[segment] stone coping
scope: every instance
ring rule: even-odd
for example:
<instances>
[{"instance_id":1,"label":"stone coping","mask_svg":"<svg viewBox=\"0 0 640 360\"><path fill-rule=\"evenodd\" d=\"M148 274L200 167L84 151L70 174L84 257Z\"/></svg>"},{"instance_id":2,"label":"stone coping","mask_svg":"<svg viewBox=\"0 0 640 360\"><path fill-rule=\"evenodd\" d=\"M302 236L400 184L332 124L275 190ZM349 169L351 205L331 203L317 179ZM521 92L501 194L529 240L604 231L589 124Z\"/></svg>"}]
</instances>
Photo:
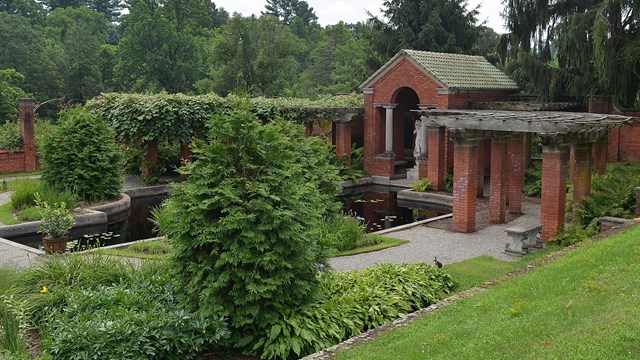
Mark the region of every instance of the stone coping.
<instances>
[{"instance_id":1,"label":"stone coping","mask_svg":"<svg viewBox=\"0 0 640 360\"><path fill-rule=\"evenodd\" d=\"M0 243L16 248L20 250L28 252L39 256L43 255L47 254L42 250L34 248L6 239L0 237Z\"/></svg>"},{"instance_id":2,"label":"stone coping","mask_svg":"<svg viewBox=\"0 0 640 360\"><path fill-rule=\"evenodd\" d=\"M397 200L404 200L421 203L438 205L447 207L452 208L453 204L453 197L451 196L433 192L420 192L410 189L406 190L398 191Z\"/></svg>"},{"instance_id":3,"label":"stone coping","mask_svg":"<svg viewBox=\"0 0 640 360\"><path fill-rule=\"evenodd\" d=\"M148 197L160 195L167 195L172 185L168 184L164 184L166 185L161 185L142 187L127 189L122 192L128 195L132 199L144 197Z\"/></svg>"}]
</instances>

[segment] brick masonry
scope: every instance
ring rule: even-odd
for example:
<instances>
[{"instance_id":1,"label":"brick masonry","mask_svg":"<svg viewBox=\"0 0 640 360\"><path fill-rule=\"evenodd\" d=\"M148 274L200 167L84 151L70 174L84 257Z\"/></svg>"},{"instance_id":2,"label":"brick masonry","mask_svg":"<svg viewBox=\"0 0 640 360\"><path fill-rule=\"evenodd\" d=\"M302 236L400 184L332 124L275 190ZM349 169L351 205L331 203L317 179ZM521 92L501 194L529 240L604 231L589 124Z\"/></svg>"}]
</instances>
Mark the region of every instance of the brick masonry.
<instances>
[{"instance_id":1,"label":"brick masonry","mask_svg":"<svg viewBox=\"0 0 640 360\"><path fill-rule=\"evenodd\" d=\"M477 182L478 148L477 144L471 143L456 143L455 148L456 160L454 164L453 214L452 224L455 231L468 233L476 231L476 202Z\"/></svg>"},{"instance_id":2,"label":"brick masonry","mask_svg":"<svg viewBox=\"0 0 640 360\"><path fill-rule=\"evenodd\" d=\"M341 123L336 123L335 129L336 129L335 139L336 152L336 156L340 158L344 158L348 167L351 165L351 123L347 122Z\"/></svg>"},{"instance_id":3,"label":"brick masonry","mask_svg":"<svg viewBox=\"0 0 640 360\"><path fill-rule=\"evenodd\" d=\"M508 209L511 214L521 214L522 205L522 188L524 184L525 167L524 148L526 143L523 135L518 135L508 140L508 170L509 174L508 185Z\"/></svg>"},{"instance_id":4,"label":"brick masonry","mask_svg":"<svg viewBox=\"0 0 640 360\"><path fill-rule=\"evenodd\" d=\"M14 151L0 149L0 173L32 172L36 170L38 166L35 144L35 100L31 99L19 99L19 113L21 132L23 142L23 146L21 149Z\"/></svg>"},{"instance_id":5,"label":"brick masonry","mask_svg":"<svg viewBox=\"0 0 640 360\"><path fill-rule=\"evenodd\" d=\"M541 221L543 228L541 235L542 242L546 242L551 238L557 235L559 229L564 227L565 221L566 186L567 164L567 158L566 149L548 148L550 149L543 149L542 172L541 216Z\"/></svg>"},{"instance_id":6,"label":"brick masonry","mask_svg":"<svg viewBox=\"0 0 640 360\"><path fill-rule=\"evenodd\" d=\"M491 155L492 157L490 175L490 188L489 211L489 219L491 223L504 223L506 218L507 179L507 167L508 163L507 156L507 141L491 141Z\"/></svg>"},{"instance_id":7,"label":"brick masonry","mask_svg":"<svg viewBox=\"0 0 640 360\"><path fill-rule=\"evenodd\" d=\"M590 195L591 189L591 146L587 144L573 145L574 154L573 181L573 215L574 223L577 218L577 211L583 202L585 197Z\"/></svg>"}]
</instances>

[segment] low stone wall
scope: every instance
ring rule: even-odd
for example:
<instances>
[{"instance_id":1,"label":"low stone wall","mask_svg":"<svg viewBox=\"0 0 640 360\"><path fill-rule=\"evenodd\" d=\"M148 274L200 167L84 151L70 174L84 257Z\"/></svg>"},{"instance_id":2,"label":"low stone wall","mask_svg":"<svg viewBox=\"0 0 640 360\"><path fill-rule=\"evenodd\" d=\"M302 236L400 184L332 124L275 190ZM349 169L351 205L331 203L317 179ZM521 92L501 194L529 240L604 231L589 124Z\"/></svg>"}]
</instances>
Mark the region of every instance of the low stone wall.
<instances>
[{"instance_id":1,"label":"low stone wall","mask_svg":"<svg viewBox=\"0 0 640 360\"><path fill-rule=\"evenodd\" d=\"M430 204L438 206L445 206L451 209L453 205L453 197L448 195L430 192L418 192L410 189L408 190L403 190L398 192L397 199L426 204Z\"/></svg>"}]
</instances>

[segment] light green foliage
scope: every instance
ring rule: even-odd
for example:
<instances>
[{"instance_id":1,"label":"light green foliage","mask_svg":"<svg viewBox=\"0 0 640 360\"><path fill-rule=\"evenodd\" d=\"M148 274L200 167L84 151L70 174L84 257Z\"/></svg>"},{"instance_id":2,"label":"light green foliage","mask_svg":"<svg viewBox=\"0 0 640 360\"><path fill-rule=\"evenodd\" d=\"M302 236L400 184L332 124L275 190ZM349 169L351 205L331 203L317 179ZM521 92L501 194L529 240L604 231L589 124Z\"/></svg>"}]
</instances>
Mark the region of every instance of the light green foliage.
<instances>
[{"instance_id":1,"label":"light green foliage","mask_svg":"<svg viewBox=\"0 0 640 360\"><path fill-rule=\"evenodd\" d=\"M419 192L425 192L430 189L431 189L431 182L429 178L422 178L424 179L419 179L414 181L411 185L411 187L414 191Z\"/></svg>"},{"instance_id":2,"label":"light green foliage","mask_svg":"<svg viewBox=\"0 0 640 360\"><path fill-rule=\"evenodd\" d=\"M60 309L67 305L68 298L72 293L118 283L121 279L134 272L135 266L120 260L92 255L73 255L63 258L51 257L41 262L37 266L29 268L20 273L13 286L5 291L7 296L12 297L10 306L15 309L20 309L24 316L25 325L32 327L37 327L41 325L41 320L46 317L55 309ZM44 286L48 288L46 294L40 293Z\"/></svg>"},{"instance_id":3,"label":"light green foliage","mask_svg":"<svg viewBox=\"0 0 640 360\"><path fill-rule=\"evenodd\" d=\"M608 164L606 173L601 175L597 174L593 175L591 185L591 194L578 210L578 219L581 224L586 226L598 217L609 216L627 218L632 218L635 216L636 196L635 188L640 186L640 164L633 162L631 163L624 163Z\"/></svg>"},{"instance_id":4,"label":"light green foliage","mask_svg":"<svg viewBox=\"0 0 640 360\"><path fill-rule=\"evenodd\" d=\"M0 360L2 357L2 353L7 353L12 356L16 356L16 358L21 358L26 355L26 345L21 333L19 320L16 315L12 310L8 309L5 305L0 303Z\"/></svg>"},{"instance_id":5,"label":"light green foliage","mask_svg":"<svg viewBox=\"0 0 640 360\"><path fill-rule=\"evenodd\" d=\"M10 121L1 125L0 126L0 149L17 150L22 148L22 140L20 126L17 121Z\"/></svg>"},{"instance_id":6,"label":"light green foliage","mask_svg":"<svg viewBox=\"0 0 640 360\"><path fill-rule=\"evenodd\" d=\"M423 359L518 359L636 359L640 354L640 350L636 345L640 310L635 300L640 294L640 287L636 286L640 267L638 260L640 228L636 227L599 241L585 244L538 268L499 284L469 298L460 300L406 326L381 334L374 340L338 355L336 359L389 359L389 354L397 354L406 360ZM515 346L513 334L518 334Z\"/></svg>"},{"instance_id":7,"label":"light green foliage","mask_svg":"<svg viewBox=\"0 0 640 360\"><path fill-rule=\"evenodd\" d=\"M63 237L67 235L69 231L75 223L74 217L71 215L69 210L64 202L60 203L49 203L41 200L38 194L36 194L35 199L36 205L41 208L42 220L42 225L38 228L38 232L51 237L56 238Z\"/></svg>"},{"instance_id":8,"label":"light green foliage","mask_svg":"<svg viewBox=\"0 0 640 360\"><path fill-rule=\"evenodd\" d=\"M20 209L26 206L35 205L35 194L43 190L42 184L39 180L35 179L23 179L19 180L15 180L10 182L10 189L14 192L11 196L11 202L14 209Z\"/></svg>"},{"instance_id":9,"label":"light green foliage","mask_svg":"<svg viewBox=\"0 0 640 360\"><path fill-rule=\"evenodd\" d=\"M228 316L233 339L239 348L256 342L260 329L255 326L256 318L266 320L278 317L278 312L312 302L318 294L317 265L326 263L327 252L317 240L318 229L321 220L338 212L335 199L339 191L337 169L329 165L330 154L319 139L304 137L300 128L292 123L278 120L262 125L248 109L246 104L237 103L227 116L214 116L210 125L210 144L194 146L194 162L183 169L188 181L174 185L170 199L156 217L161 232L169 238L175 249L175 261L182 286L201 313Z\"/></svg>"},{"instance_id":10,"label":"light green foliage","mask_svg":"<svg viewBox=\"0 0 640 360\"><path fill-rule=\"evenodd\" d=\"M42 180L49 186L74 192L81 199L87 201L99 201L117 196L122 185L122 153L119 145L115 143L113 130L109 129L102 118L93 115L86 110L77 107L61 113L59 126L44 139L41 149L42 156L41 165Z\"/></svg>"},{"instance_id":11,"label":"light green foliage","mask_svg":"<svg viewBox=\"0 0 640 360\"><path fill-rule=\"evenodd\" d=\"M412 311L422 308L439 300L451 291L453 286L450 276L433 266L424 264L393 264L383 263L362 271L337 272L329 274L322 279L322 287L325 294L321 300L313 304L295 309L285 309L277 320L260 324L264 329L260 340L254 347L265 358L287 358L293 356L300 357L333 345L347 338L388 322Z\"/></svg>"},{"instance_id":12,"label":"light green foliage","mask_svg":"<svg viewBox=\"0 0 640 360\"><path fill-rule=\"evenodd\" d=\"M149 241L139 242L135 243L128 247L128 251L129 250L140 253L147 254L157 255L164 254L168 254L173 252L173 246L166 240L158 240L156 241Z\"/></svg>"},{"instance_id":13,"label":"light green foliage","mask_svg":"<svg viewBox=\"0 0 640 360\"><path fill-rule=\"evenodd\" d=\"M94 357L116 359L201 359L205 350L216 344L228 335L225 322L218 316L201 317L185 309L179 299L179 295L171 282L171 273L167 271L136 270L113 285L100 286L82 291L73 291L67 298L67 307L55 309L47 318L42 335L43 355L62 359L86 359Z\"/></svg>"},{"instance_id":14,"label":"light green foliage","mask_svg":"<svg viewBox=\"0 0 640 360\"><path fill-rule=\"evenodd\" d=\"M208 130L208 120L213 115L223 116L229 113L241 98L237 96L222 98L214 94L195 96L162 93L153 95L108 93L87 102L87 107L92 112L104 118L115 130L117 140L124 140L131 144L137 144L143 141L153 140L188 143L195 137L204 138ZM270 120L280 117L293 122L304 123L316 120L330 120L339 115L327 109L336 108L361 108L363 104L363 97L354 94L346 96L325 96L315 100L291 98L278 98L274 99L259 97L250 99L248 105L251 112L260 119Z\"/></svg>"},{"instance_id":15,"label":"light green foliage","mask_svg":"<svg viewBox=\"0 0 640 360\"><path fill-rule=\"evenodd\" d=\"M330 219L323 224L322 224L320 237L323 242L326 242L327 246L338 252L350 250L360 245L365 235L365 229L358 219L352 216L347 216L340 214Z\"/></svg>"},{"instance_id":16,"label":"light green foliage","mask_svg":"<svg viewBox=\"0 0 640 360\"><path fill-rule=\"evenodd\" d=\"M2 125L17 117L17 104L16 100L26 96L26 94L21 88L17 86L19 82L24 81L24 76L15 70L10 68L11 69L0 70L0 125ZM3 147L2 137L0 135L0 149L9 147Z\"/></svg>"}]
</instances>

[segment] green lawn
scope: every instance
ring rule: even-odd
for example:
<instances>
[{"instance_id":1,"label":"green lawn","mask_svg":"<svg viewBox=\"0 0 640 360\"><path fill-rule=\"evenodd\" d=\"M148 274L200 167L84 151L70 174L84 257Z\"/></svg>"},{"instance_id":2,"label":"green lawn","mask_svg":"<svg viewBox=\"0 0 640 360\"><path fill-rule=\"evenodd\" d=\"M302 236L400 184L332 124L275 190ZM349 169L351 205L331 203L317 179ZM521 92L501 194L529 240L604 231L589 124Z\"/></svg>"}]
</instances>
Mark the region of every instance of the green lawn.
<instances>
[{"instance_id":1,"label":"green lawn","mask_svg":"<svg viewBox=\"0 0 640 360\"><path fill-rule=\"evenodd\" d=\"M15 218L13 214L13 208L11 202L0 205L0 223L7 225L11 225L19 223Z\"/></svg>"},{"instance_id":2,"label":"green lawn","mask_svg":"<svg viewBox=\"0 0 640 360\"><path fill-rule=\"evenodd\" d=\"M640 227L635 227L601 241L587 244L548 264L537 268L528 273L499 284L478 295L459 301L405 327L382 334L378 339L340 354L337 359L576 359L640 359L640 253Z\"/></svg>"}]
</instances>

